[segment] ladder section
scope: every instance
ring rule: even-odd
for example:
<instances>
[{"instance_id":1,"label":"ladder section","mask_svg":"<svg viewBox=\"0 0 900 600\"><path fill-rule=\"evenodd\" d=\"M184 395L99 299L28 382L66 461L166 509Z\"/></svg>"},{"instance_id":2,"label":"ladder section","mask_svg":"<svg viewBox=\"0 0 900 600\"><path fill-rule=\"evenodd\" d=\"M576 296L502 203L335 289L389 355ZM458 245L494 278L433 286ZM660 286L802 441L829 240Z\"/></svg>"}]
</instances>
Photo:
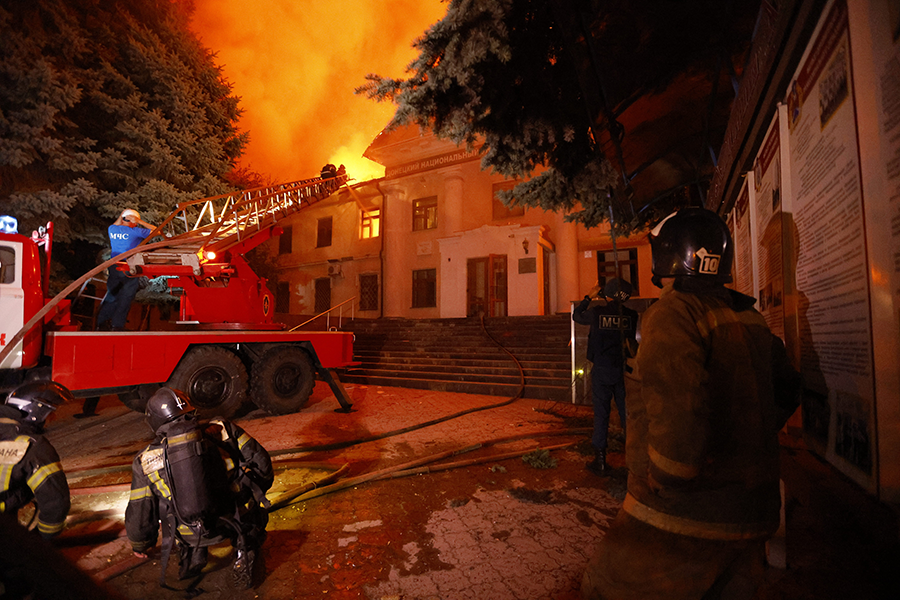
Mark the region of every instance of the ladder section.
<instances>
[{"instance_id":1,"label":"ladder section","mask_svg":"<svg viewBox=\"0 0 900 600\"><path fill-rule=\"evenodd\" d=\"M338 173L335 177L325 178L320 177L200 199L178 204L175 209L141 244L146 246L153 237L162 236L168 243L161 247L135 253L126 260L132 273L140 272L151 276L168 275L192 275L196 277L205 277L228 274L229 264L215 261L240 244L243 252L271 237L271 229L284 218L336 192L347 180L346 173Z\"/></svg>"}]
</instances>

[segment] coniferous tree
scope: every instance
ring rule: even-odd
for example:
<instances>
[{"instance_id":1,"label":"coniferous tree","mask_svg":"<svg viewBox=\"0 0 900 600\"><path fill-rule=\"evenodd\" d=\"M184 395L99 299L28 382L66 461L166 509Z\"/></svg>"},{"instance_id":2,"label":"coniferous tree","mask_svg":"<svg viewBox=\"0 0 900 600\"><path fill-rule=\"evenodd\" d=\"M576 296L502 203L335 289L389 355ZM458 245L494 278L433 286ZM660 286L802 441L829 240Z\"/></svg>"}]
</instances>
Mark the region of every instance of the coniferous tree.
<instances>
[{"instance_id":1,"label":"coniferous tree","mask_svg":"<svg viewBox=\"0 0 900 600\"><path fill-rule=\"evenodd\" d=\"M212 55L187 28L190 4L173 0L131 0L127 2L86 0L11 0L0 5L0 211L17 215L23 232L53 218L58 241L82 240L105 246L107 225L126 206L139 210L147 221L159 223L179 202L228 191L226 179L248 138L236 128L241 110Z\"/></svg>"},{"instance_id":2,"label":"coniferous tree","mask_svg":"<svg viewBox=\"0 0 900 600\"><path fill-rule=\"evenodd\" d=\"M500 197L528 206L567 211L567 219L592 227L609 220L611 205L620 213L613 226L618 233L635 232L660 215L664 203L643 212L635 211L615 147L626 133L615 117L638 99L664 90L678 75L698 73L707 83L728 70L716 61L730 58L744 50L750 33L735 34L735 14L752 27L755 10L752 2L645 0L450 0L446 15L413 44L420 54L408 67L409 78L395 79L372 74L356 92L378 100L392 100L398 107L389 128L414 123L442 138L482 149L482 165L508 177L531 178ZM705 147L698 142L689 159L704 156ZM708 174L712 167L706 151L706 163L696 168ZM547 168L535 177L540 165Z\"/></svg>"},{"instance_id":3,"label":"coniferous tree","mask_svg":"<svg viewBox=\"0 0 900 600\"><path fill-rule=\"evenodd\" d=\"M598 149L584 105L577 91L577 74L566 52L560 28L555 26L550 4L542 0L453 0L445 16L414 43L421 55L408 67L411 77L401 80L369 75L367 84L356 90L372 98L395 101L398 107L391 125L414 123L456 143L482 144L482 165L510 178L530 175L542 164L550 168L519 186L505 196L527 206L570 211L581 205L570 217L591 226L603 221L609 204L608 190L617 184L615 169Z\"/></svg>"}]
</instances>

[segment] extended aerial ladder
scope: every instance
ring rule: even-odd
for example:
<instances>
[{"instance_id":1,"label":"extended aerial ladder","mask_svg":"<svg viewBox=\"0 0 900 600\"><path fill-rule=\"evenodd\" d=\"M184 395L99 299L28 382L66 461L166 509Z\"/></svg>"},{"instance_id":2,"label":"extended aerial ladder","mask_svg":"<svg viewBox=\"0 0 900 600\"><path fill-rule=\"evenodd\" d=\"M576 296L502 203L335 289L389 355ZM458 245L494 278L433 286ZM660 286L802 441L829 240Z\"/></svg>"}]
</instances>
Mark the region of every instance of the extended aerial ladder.
<instances>
[{"instance_id":1,"label":"extended aerial ladder","mask_svg":"<svg viewBox=\"0 0 900 600\"><path fill-rule=\"evenodd\" d=\"M286 217L332 194L348 180L346 174L340 173L331 178L316 178L181 203L141 244L148 250L137 252L125 260L129 274L152 277L167 276L170 288L181 289L181 321L195 323L199 326L267 328L272 321L272 298L266 286L250 269L243 257L245 253L282 231L276 224ZM162 247L149 242L161 235L168 243Z\"/></svg>"},{"instance_id":2,"label":"extended aerial ladder","mask_svg":"<svg viewBox=\"0 0 900 600\"><path fill-rule=\"evenodd\" d=\"M185 391L197 408L207 415L230 416L249 400L273 414L297 411L307 401L317 376L328 384L345 411L350 407L349 398L332 369L353 365L352 334L343 332L287 332L282 324L273 323L274 302L264 279L257 277L243 257L246 252L281 232L279 221L335 193L348 179L341 171L331 178L315 178L181 203L139 246L95 267L52 299L43 297L41 282L23 274L40 272L37 245L26 236L0 234L0 245L10 245L9 256L21 257L23 264L9 270L17 279L4 284L26 301L15 311L5 311L0 329L0 375L52 379L70 388L78 398L115 394L129 407L142 411L149 393L163 383ZM135 276L167 277L167 284L181 296L180 328L174 331L132 331L110 332L82 331L70 321L68 294L111 265Z\"/></svg>"}]
</instances>

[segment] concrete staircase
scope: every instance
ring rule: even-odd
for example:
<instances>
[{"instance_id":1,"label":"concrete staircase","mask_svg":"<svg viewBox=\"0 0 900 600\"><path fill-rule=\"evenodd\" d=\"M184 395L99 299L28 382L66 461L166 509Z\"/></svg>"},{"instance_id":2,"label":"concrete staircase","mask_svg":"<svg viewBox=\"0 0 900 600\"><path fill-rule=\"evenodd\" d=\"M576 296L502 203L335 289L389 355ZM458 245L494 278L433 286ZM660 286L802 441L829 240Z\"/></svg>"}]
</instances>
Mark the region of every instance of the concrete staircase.
<instances>
[{"instance_id":1,"label":"concrete staircase","mask_svg":"<svg viewBox=\"0 0 900 600\"><path fill-rule=\"evenodd\" d=\"M486 318L483 326L479 318L417 320L397 318L353 321L345 325L344 330L355 332L354 359L362 364L341 373L341 379L346 383L354 383L493 395L510 397L518 393L522 384L522 375L516 360L524 372L524 397L564 401L571 401L570 319L568 314L547 316ZM498 347L497 342L510 352L515 359Z\"/></svg>"}]
</instances>

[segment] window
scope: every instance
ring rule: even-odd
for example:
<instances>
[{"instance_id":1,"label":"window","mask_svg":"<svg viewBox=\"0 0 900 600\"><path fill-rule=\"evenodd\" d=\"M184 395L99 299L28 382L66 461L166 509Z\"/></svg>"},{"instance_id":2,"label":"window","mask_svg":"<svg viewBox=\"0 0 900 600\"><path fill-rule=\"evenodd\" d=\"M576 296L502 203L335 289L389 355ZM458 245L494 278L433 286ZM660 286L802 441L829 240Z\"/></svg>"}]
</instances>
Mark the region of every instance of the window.
<instances>
[{"instance_id":1,"label":"window","mask_svg":"<svg viewBox=\"0 0 900 600\"><path fill-rule=\"evenodd\" d=\"M16 259L16 253L14 248L6 246L0 246L0 283L7 284L15 283L15 279L16 275L15 271Z\"/></svg>"},{"instance_id":2,"label":"window","mask_svg":"<svg viewBox=\"0 0 900 600\"><path fill-rule=\"evenodd\" d=\"M275 312L280 313L290 313L290 284L287 282L277 282L276 286L275 301Z\"/></svg>"},{"instance_id":3,"label":"window","mask_svg":"<svg viewBox=\"0 0 900 600\"><path fill-rule=\"evenodd\" d=\"M413 281L412 308L436 307L436 269L413 270Z\"/></svg>"},{"instance_id":4,"label":"window","mask_svg":"<svg viewBox=\"0 0 900 600\"><path fill-rule=\"evenodd\" d=\"M315 281L315 303L314 310L316 315L320 314L331 308L331 278L325 277L327 278L317 278Z\"/></svg>"},{"instance_id":5,"label":"window","mask_svg":"<svg viewBox=\"0 0 900 600\"><path fill-rule=\"evenodd\" d=\"M633 288L632 297L639 297L639 292L637 250L636 248L618 250L618 266L619 268L617 276L615 260L616 253L612 251L598 251L597 255L598 267L597 265L598 277L598 282L602 289L606 282L610 279L618 276L621 279L629 282Z\"/></svg>"},{"instance_id":6,"label":"window","mask_svg":"<svg viewBox=\"0 0 900 600\"><path fill-rule=\"evenodd\" d=\"M380 210L374 210L366 211L360 210L360 239L368 239L378 237L380 234Z\"/></svg>"},{"instance_id":7,"label":"window","mask_svg":"<svg viewBox=\"0 0 900 600\"><path fill-rule=\"evenodd\" d=\"M359 309L362 311L377 311L379 303L378 292L378 274L362 274L360 277L360 305Z\"/></svg>"},{"instance_id":8,"label":"window","mask_svg":"<svg viewBox=\"0 0 900 600\"><path fill-rule=\"evenodd\" d=\"M507 207L500 199L497 194L500 191L506 191L512 189L518 183L514 181L505 181L493 185L492 194L492 220L503 220L515 217L523 216L525 213L525 207L517 204Z\"/></svg>"},{"instance_id":9,"label":"window","mask_svg":"<svg viewBox=\"0 0 900 600\"><path fill-rule=\"evenodd\" d=\"M16 275L15 271L16 259L16 253L14 248L6 246L0 246L0 283L7 284L15 283L15 279Z\"/></svg>"},{"instance_id":10,"label":"window","mask_svg":"<svg viewBox=\"0 0 900 600\"><path fill-rule=\"evenodd\" d=\"M332 246L332 216L327 217L318 219L317 234L317 242L316 247L318 248Z\"/></svg>"},{"instance_id":11,"label":"window","mask_svg":"<svg viewBox=\"0 0 900 600\"><path fill-rule=\"evenodd\" d=\"M413 201L413 231L417 231L437 228L437 196L417 199Z\"/></svg>"},{"instance_id":12,"label":"window","mask_svg":"<svg viewBox=\"0 0 900 600\"><path fill-rule=\"evenodd\" d=\"M292 253L292 248L293 230L292 226L284 226L283 232L279 238L278 245L279 243L278 252L280 255Z\"/></svg>"}]
</instances>

